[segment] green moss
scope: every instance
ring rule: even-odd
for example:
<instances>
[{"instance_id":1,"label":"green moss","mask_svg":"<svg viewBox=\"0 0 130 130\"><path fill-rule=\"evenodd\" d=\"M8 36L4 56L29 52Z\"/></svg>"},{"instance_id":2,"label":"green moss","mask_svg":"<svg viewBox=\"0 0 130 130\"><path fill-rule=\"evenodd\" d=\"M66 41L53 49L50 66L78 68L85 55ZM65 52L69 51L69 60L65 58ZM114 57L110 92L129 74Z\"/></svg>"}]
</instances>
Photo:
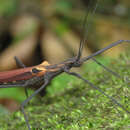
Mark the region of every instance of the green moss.
<instances>
[{"instance_id":1,"label":"green moss","mask_svg":"<svg viewBox=\"0 0 130 130\"><path fill-rule=\"evenodd\" d=\"M80 130L89 129L93 130L108 129L113 129L118 130L125 129L129 129L130 119L129 115L123 110L119 107L113 103L106 97L98 91L95 90L90 86L86 84L82 81L73 77L68 75L68 76L63 74L52 81L52 84L48 88L49 93L39 101L39 98L35 98L25 109L28 114L30 123L33 130L39 129L55 130L53 129L60 130ZM85 64L82 68L84 73L82 73L83 76L94 84L98 86L103 90L109 95L114 97L118 101L128 110L130 111L130 102L129 104L130 96L130 89L126 83L120 79L113 76L108 72L107 72L100 67L100 69L91 71L91 69L87 69L94 63ZM2 130L18 130L27 129L24 119L23 114L19 111L12 114L4 116L4 118L0 118L0 125ZM129 64L127 64L128 56L123 55L117 60L111 60L109 63L109 68L110 68L119 74L123 77L129 77L130 73Z\"/></svg>"}]
</instances>

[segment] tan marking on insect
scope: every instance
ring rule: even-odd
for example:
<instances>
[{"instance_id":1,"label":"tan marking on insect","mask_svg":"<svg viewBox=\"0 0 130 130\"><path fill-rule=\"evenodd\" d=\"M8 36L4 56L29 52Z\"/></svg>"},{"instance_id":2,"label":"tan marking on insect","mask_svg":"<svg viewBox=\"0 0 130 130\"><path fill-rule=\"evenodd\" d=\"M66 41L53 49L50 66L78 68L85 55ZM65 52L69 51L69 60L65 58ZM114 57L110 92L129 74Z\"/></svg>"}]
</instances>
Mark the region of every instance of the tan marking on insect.
<instances>
[{"instance_id":1,"label":"tan marking on insect","mask_svg":"<svg viewBox=\"0 0 130 130\"><path fill-rule=\"evenodd\" d=\"M43 62L39 65L45 66L49 66L50 64L46 61Z\"/></svg>"}]
</instances>

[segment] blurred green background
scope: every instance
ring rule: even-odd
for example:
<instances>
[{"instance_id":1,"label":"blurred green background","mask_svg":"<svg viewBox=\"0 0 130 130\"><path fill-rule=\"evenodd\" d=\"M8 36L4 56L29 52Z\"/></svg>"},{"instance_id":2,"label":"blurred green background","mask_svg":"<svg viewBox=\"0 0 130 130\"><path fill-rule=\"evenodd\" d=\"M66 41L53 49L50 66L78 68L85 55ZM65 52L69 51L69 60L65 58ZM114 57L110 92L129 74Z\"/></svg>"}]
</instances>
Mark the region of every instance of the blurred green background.
<instances>
[{"instance_id":1,"label":"blurred green background","mask_svg":"<svg viewBox=\"0 0 130 130\"><path fill-rule=\"evenodd\" d=\"M0 45L0 71L16 68L16 66L13 57L16 56L20 58L27 66L39 64L44 60L47 60L51 63L57 63L63 60L73 56L77 53L79 43L82 36L83 31L82 27L84 15L88 12L88 7L90 7L90 10L87 23L85 32L88 31L86 45L85 43L84 48L83 56L86 56L115 41L123 39L129 39L130 25L130 17L129 19L130 11L130 2L127 0L98 0L97 7L95 13L92 13L94 9L96 4L96 0L91 1L87 0L36 0L13 0L9 1L5 0L0 0ZM104 54L113 56L117 56L121 52L128 48L128 44L124 44L113 49L108 53L104 53Z\"/></svg>"}]
</instances>

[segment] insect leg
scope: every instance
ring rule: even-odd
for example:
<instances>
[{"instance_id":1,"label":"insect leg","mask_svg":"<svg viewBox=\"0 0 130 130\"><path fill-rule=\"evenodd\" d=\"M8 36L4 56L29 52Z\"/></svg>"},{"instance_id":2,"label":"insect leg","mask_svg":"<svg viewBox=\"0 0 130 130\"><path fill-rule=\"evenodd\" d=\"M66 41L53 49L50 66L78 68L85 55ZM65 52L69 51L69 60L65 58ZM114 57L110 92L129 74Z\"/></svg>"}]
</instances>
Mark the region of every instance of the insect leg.
<instances>
[{"instance_id":1,"label":"insect leg","mask_svg":"<svg viewBox=\"0 0 130 130\"><path fill-rule=\"evenodd\" d=\"M36 95L48 85L49 81L48 79L44 81L46 82L38 89L30 96L21 104L21 110L24 116L25 120L26 123L29 130L31 130L30 124L29 123L28 118L24 110L24 106Z\"/></svg>"},{"instance_id":2,"label":"insect leg","mask_svg":"<svg viewBox=\"0 0 130 130\"><path fill-rule=\"evenodd\" d=\"M19 58L15 56L14 58L17 66L21 68L26 68L26 66L24 65L20 59L17 59Z\"/></svg>"},{"instance_id":3,"label":"insect leg","mask_svg":"<svg viewBox=\"0 0 130 130\"><path fill-rule=\"evenodd\" d=\"M118 102L112 97L107 94L98 87L93 84L88 80L87 80L81 76L81 75L74 72L70 72L69 70L65 69L64 71L69 74L79 78L81 79L92 87L97 90L104 95L109 98L112 102L116 104L125 111L130 114L130 112L123 107L123 105L122 105Z\"/></svg>"},{"instance_id":4,"label":"insect leg","mask_svg":"<svg viewBox=\"0 0 130 130\"><path fill-rule=\"evenodd\" d=\"M94 53L87 57L85 57L81 59L80 60L81 64L82 63L88 60L97 55L102 53L111 48L118 45L119 44L123 43L124 42L130 43L130 40L119 40L115 42L102 49L101 49L98 51Z\"/></svg>"},{"instance_id":5,"label":"insect leg","mask_svg":"<svg viewBox=\"0 0 130 130\"><path fill-rule=\"evenodd\" d=\"M92 56L92 60L102 67L106 70L114 75L119 78L123 78L121 76L107 67L98 61L93 57Z\"/></svg>"},{"instance_id":6,"label":"insect leg","mask_svg":"<svg viewBox=\"0 0 130 130\"><path fill-rule=\"evenodd\" d=\"M15 56L14 58L17 66L21 68L26 68L26 67L19 58ZM28 89L25 87L24 89L26 97L28 98Z\"/></svg>"},{"instance_id":7,"label":"insect leg","mask_svg":"<svg viewBox=\"0 0 130 130\"><path fill-rule=\"evenodd\" d=\"M8 88L21 87L26 87L27 86L26 82L25 84L21 84L13 85L0 85L0 88Z\"/></svg>"}]
</instances>

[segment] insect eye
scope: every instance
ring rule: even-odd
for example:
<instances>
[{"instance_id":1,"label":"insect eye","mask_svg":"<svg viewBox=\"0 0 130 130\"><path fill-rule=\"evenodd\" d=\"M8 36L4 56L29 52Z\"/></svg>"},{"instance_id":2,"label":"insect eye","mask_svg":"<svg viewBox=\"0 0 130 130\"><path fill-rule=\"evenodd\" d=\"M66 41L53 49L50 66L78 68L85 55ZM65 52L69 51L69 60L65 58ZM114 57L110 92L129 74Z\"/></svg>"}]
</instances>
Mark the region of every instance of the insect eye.
<instances>
[{"instance_id":1,"label":"insect eye","mask_svg":"<svg viewBox=\"0 0 130 130\"><path fill-rule=\"evenodd\" d=\"M35 68L33 68L32 71L33 73L37 73L41 71Z\"/></svg>"}]
</instances>

